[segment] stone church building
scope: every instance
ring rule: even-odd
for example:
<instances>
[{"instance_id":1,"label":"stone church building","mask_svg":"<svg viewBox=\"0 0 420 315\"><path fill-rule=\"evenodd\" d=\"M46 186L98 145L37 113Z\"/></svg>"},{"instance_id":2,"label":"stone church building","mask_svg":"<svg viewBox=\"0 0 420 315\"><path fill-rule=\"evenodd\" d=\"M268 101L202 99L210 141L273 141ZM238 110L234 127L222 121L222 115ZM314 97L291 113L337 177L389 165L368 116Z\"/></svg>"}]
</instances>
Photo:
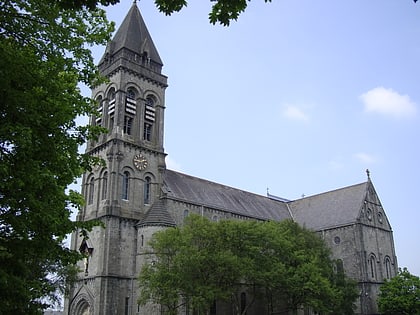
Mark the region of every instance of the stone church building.
<instances>
[{"instance_id":1,"label":"stone church building","mask_svg":"<svg viewBox=\"0 0 420 315\"><path fill-rule=\"evenodd\" d=\"M101 220L105 227L96 227L85 241L77 232L72 237L72 248L89 254L85 262L80 262L80 280L73 285L65 302L64 314L79 315L93 314L110 315L153 315L162 314L159 305L142 307L137 304L138 290L137 278L143 264L148 241L156 231L181 224L188 214L195 213L213 220L228 219L280 220L292 219L302 225L319 233L331 249L334 259L339 259L347 275L358 281L360 293L356 306L358 314L378 314L376 301L380 284L397 273L397 264L391 227L368 173L366 182L291 201L270 195L264 196L244 191L168 169L165 164L164 135L165 90L167 86L167 77L162 74L162 61L135 2L106 49L99 63L100 72L110 81L93 89L92 94L98 105L98 115L91 118L90 123L106 127L110 131L87 145L87 153L105 160L105 164L97 167L84 175L81 189L87 203L77 216L77 220ZM219 315L231 313L219 309L217 303L210 313ZM261 315L265 314L250 308L247 315ZM185 310L179 314L189 314Z\"/></svg>"}]
</instances>

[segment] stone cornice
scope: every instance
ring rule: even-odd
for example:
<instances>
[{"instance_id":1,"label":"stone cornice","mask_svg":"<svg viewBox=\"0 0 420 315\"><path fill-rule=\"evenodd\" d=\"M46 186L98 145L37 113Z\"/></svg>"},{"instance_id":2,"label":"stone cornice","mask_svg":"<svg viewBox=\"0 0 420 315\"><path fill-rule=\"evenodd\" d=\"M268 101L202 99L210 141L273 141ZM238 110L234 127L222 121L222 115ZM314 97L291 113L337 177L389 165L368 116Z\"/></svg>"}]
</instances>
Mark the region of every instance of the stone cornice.
<instances>
[{"instance_id":1,"label":"stone cornice","mask_svg":"<svg viewBox=\"0 0 420 315\"><path fill-rule=\"evenodd\" d=\"M167 81L167 77L159 73L153 71L143 66L133 62L125 59L119 58L110 64L106 66L100 66L100 70L102 74L107 77L110 77L119 71L124 71L132 74L142 79L153 83L164 88L168 87Z\"/></svg>"}]
</instances>

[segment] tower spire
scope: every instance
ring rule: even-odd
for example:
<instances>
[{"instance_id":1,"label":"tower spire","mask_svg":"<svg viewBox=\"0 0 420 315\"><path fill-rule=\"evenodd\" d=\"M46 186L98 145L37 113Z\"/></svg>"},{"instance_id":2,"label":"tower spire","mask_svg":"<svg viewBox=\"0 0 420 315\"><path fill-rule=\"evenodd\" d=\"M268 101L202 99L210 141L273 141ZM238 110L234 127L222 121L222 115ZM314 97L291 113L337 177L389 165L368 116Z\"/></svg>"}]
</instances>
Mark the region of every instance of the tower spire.
<instances>
[{"instance_id":1,"label":"tower spire","mask_svg":"<svg viewBox=\"0 0 420 315\"><path fill-rule=\"evenodd\" d=\"M154 72L161 73L163 63L155 46L140 11L137 6L137 0L133 0L133 3L129 11L112 39L108 44L99 65L100 70L106 75L108 71L112 72L113 70L112 64L119 67L115 61L121 59L129 60L130 63L139 64L146 68L150 69ZM135 66L130 65L130 68L135 68Z\"/></svg>"}]
</instances>

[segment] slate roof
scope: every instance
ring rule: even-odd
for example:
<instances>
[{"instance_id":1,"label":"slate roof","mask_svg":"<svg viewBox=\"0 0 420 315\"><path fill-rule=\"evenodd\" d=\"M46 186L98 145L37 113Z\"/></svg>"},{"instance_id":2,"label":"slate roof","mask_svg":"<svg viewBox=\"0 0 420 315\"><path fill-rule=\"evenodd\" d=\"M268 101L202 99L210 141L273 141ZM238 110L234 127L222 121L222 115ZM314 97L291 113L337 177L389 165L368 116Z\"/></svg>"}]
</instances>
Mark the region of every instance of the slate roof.
<instances>
[{"instance_id":1,"label":"slate roof","mask_svg":"<svg viewBox=\"0 0 420 315\"><path fill-rule=\"evenodd\" d=\"M282 220L291 218L301 225L316 231L357 223L365 199L370 181L291 201L284 199L273 199L206 180L167 169L164 176L164 183L168 198L204 206L253 218L265 220Z\"/></svg>"},{"instance_id":2,"label":"slate roof","mask_svg":"<svg viewBox=\"0 0 420 315\"><path fill-rule=\"evenodd\" d=\"M362 183L351 186L296 200L289 203L289 206L295 221L301 225L313 230L321 230L351 224L358 221L363 204L366 197L368 186L370 182Z\"/></svg>"},{"instance_id":3,"label":"slate roof","mask_svg":"<svg viewBox=\"0 0 420 315\"><path fill-rule=\"evenodd\" d=\"M271 199L267 197L255 194L206 180L170 170L166 170L164 177L164 183L167 194L167 198L178 200L224 211L248 217L266 220L279 220L290 219L291 217L286 203Z\"/></svg>"},{"instance_id":4,"label":"slate roof","mask_svg":"<svg viewBox=\"0 0 420 315\"><path fill-rule=\"evenodd\" d=\"M176 225L175 222L169 213L166 208L166 203L163 199L159 199L153 204L149 210L145 215L139 222L136 226L160 226L173 227Z\"/></svg>"},{"instance_id":5,"label":"slate roof","mask_svg":"<svg viewBox=\"0 0 420 315\"><path fill-rule=\"evenodd\" d=\"M108 53L113 54L124 48L128 49L140 55L141 55L146 51L150 59L159 64L163 65L162 61L154 44L145 23L135 2L134 2L114 37L107 47L104 56Z\"/></svg>"}]
</instances>

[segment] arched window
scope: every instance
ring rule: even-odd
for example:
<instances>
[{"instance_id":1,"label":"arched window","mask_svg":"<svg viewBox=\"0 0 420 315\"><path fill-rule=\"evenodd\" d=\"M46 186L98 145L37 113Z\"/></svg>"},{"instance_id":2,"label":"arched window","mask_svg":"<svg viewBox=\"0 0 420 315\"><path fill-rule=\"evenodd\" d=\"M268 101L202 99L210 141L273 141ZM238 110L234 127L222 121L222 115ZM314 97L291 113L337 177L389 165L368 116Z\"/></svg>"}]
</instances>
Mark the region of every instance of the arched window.
<instances>
[{"instance_id":1,"label":"arched window","mask_svg":"<svg viewBox=\"0 0 420 315\"><path fill-rule=\"evenodd\" d=\"M91 177L91 178L88 185L88 204L92 204L94 199L94 177Z\"/></svg>"},{"instance_id":2,"label":"arched window","mask_svg":"<svg viewBox=\"0 0 420 315\"><path fill-rule=\"evenodd\" d=\"M188 217L189 213L189 210L185 209L183 213L183 215L184 219Z\"/></svg>"},{"instance_id":3,"label":"arched window","mask_svg":"<svg viewBox=\"0 0 420 315\"><path fill-rule=\"evenodd\" d=\"M127 200L129 199L129 187L130 173L127 171L126 170L123 174L122 191L122 199Z\"/></svg>"},{"instance_id":4,"label":"arched window","mask_svg":"<svg viewBox=\"0 0 420 315\"><path fill-rule=\"evenodd\" d=\"M106 172L104 172L102 182L102 200L106 199L107 197L107 193L108 177L108 173Z\"/></svg>"},{"instance_id":5,"label":"arched window","mask_svg":"<svg viewBox=\"0 0 420 315\"><path fill-rule=\"evenodd\" d=\"M127 98L131 99L135 99L136 97L136 92L134 88L129 88L127 91Z\"/></svg>"},{"instance_id":6,"label":"arched window","mask_svg":"<svg viewBox=\"0 0 420 315\"><path fill-rule=\"evenodd\" d=\"M131 135L132 133L134 118L137 112L137 107L135 97L136 99L136 90L133 88L129 88L126 93L125 112L123 130L125 134Z\"/></svg>"},{"instance_id":7,"label":"arched window","mask_svg":"<svg viewBox=\"0 0 420 315\"><path fill-rule=\"evenodd\" d=\"M98 112L96 116L95 117L95 125L100 126L102 122L103 105L102 102L102 96L98 96L96 99L97 105L97 112Z\"/></svg>"},{"instance_id":8,"label":"arched window","mask_svg":"<svg viewBox=\"0 0 420 315\"><path fill-rule=\"evenodd\" d=\"M386 256L384 261L385 267L386 275L385 275L387 279L390 279L392 277L391 260L389 256Z\"/></svg>"},{"instance_id":9,"label":"arched window","mask_svg":"<svg viewBox=\"0 0 420 315\"><path fill-rule=\"evenodd\" d=\"M115 100L115 88L111 88L108 93L107 98L108 96L108 101L111 102L114 100Z\"/></svg>"},{"instance_id":10,"label":"arched window","mask_svg":"<svg viewBox=\"0 0 420 315\"><path fill-rule=\"evenodd\" d=\"M337 274L343 275L344 274L344 270L343 261L341 259L337 259L335 263L336 263L336 268Z\"/></svg>"},{"instance_id":11,"label":"arched window","mask_svg":"<svg viewBox=\"0 0 420 315\"><path fill-rule=\"evenodd\" d=\"M154 107L155 103L154 98L152 96L148 96L146 99L146 106Z\"/></svg>"},{"instance_id":12,"label":"arched window","mask_svg":"<svg viewBox=\"0 0 420 315\"><path fill-rule=\"evenodd\" d=\"M369 275L372 279L376 279L376 258L374 254L372 254L369 256L368 263L368 268L369 266L368 272L369 270Z\"/></svg>"},{"instance_id":13,"label":"arched window","mask_svg":"<svg viewBox=\"0 0 420 315\"><path fill-rule=\"evenodd\" d=\"M111 119L112 118L113 118L115 111L116 100L114 99L116 98L115 89L113 88L111 88L108 93L107 97L108 99L108 112L107 112Z\"/></svg>"},{"instance_id":14,"label":"arched window","mask_svg":"<svg viewBox=\"0 0 420 315\"><path fill-rule=\"evenodd\" d=\"M150 203L151 185L151 179L150 177L146 177L145 179L144 188L144 204L148 204Z\"/></svg>"},{"instance_id":15,"label":"arched window","mask_svg":"<svg viewBox=\"0 0 420 315\"><path fill-rule=\"evenodd\" d=\"M149 95L146 99L145 103L144 120L143 135L143 139L147 141L151 141L152 139L153 130L153 126L155 119L155 101L153 97Z\"/></svg>"},{"instance_id":16,"label":"arched window","mask_svg":"<svg viewBox=\"0 0 420 315\"><path fill-rule=\"evenodd\" d=\"M219 221L219 217L217 215L213 215L212 217L212 221L218 222Z\"/></svg>"},{"instance_id":17,"label":"arched window","mask_svg":"<svg viewBox=\"0 0 420 315\"><path fill-rule=\"evenodd\" d=\"M81 299L76 305L73 312L72 313L80 315L87 315L91 314L92 310L89 304L86 299Z\"/></svg>"},{"instance_id":18,"label":"arched window","mask_svg":"<svg viewBox=\"0 0 420 315\"><path fill-rule=\"evenodd\" d=\"M144 235L141 235L141 247L145 246L144 245Z\"/></svg>"}]
</instances>

